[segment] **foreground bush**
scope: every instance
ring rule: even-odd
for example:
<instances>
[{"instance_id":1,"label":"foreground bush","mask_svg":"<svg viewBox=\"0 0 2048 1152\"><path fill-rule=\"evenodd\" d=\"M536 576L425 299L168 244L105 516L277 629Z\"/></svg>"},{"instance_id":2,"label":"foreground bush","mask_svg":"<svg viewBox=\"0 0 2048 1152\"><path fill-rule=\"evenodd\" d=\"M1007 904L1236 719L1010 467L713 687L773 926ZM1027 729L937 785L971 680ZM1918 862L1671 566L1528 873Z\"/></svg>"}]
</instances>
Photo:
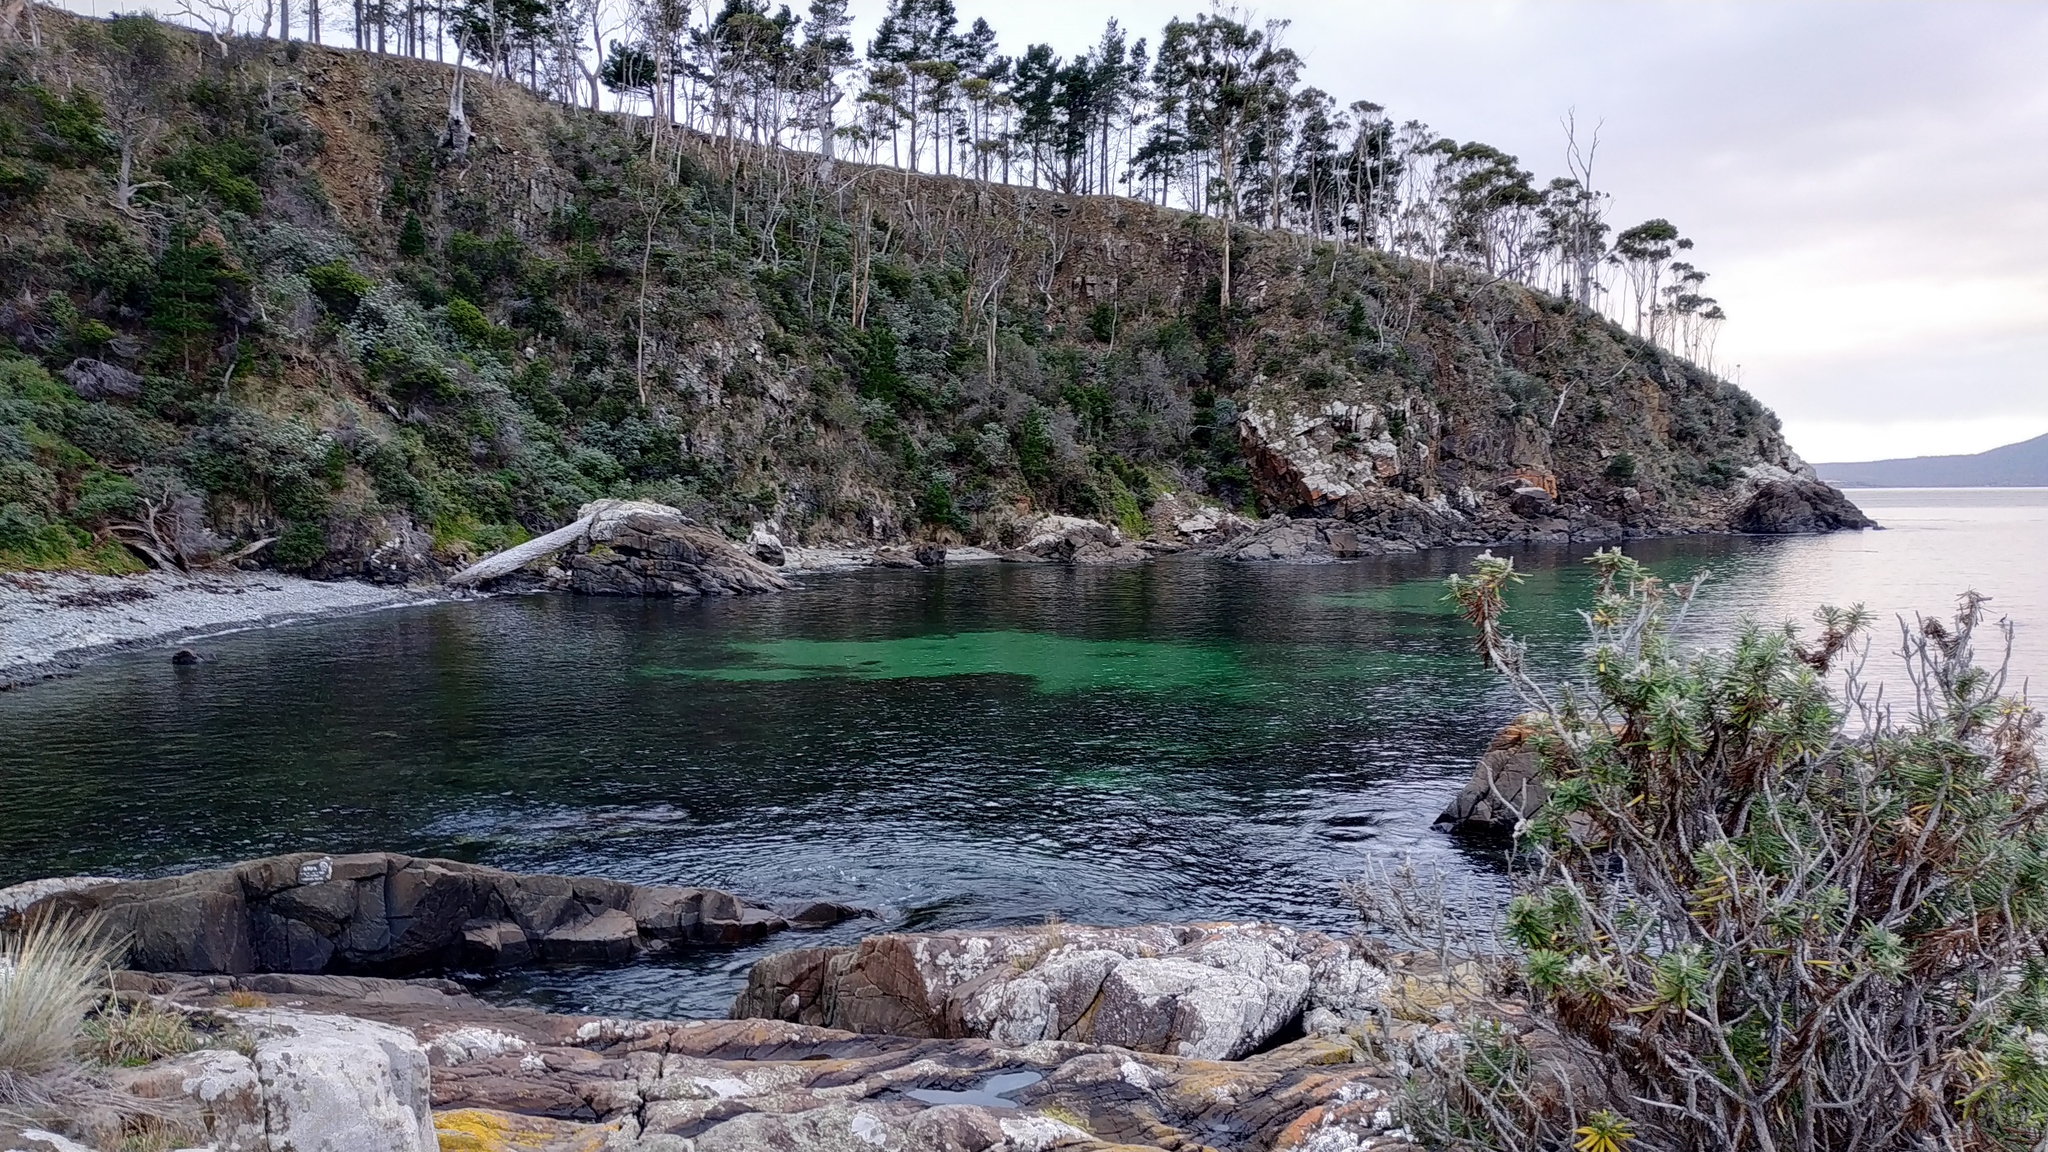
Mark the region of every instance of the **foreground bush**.
<instances>
[{"instance_id":1,"label":"foreground bush","mask_svg":"<svg viewBox=\"0 0 2048 1152\"><path fill-rule=\"evenodd\" d=\"M1855 658L1867 615L1824 608L1810 643L1791 628L1747 627L1728 651L1684 652L1669 634L1699 585L1666 586L1616 550L1593 557L1599 576L1583 679L1552 692L1530 675L1523 645L1502 630L1503 593L1518 579L1510 561L1482 556L1471 578L1452 578L1452 596L1476 627L1485 659L1508 677L1536 714L1547 802L1517 833L1531 865L1506 925L1541 1021L1536 1042L1476 1036L1424 1114L1442 1142L1455 1147L1623 1149L2048 1149L2048 784L2037 757L2040 717L1974 658L1985 601L1971 593L1950 621L1924 620L1902 636L1910 693L1897 699L1863 687Z\"/></svg>"}]
</instances>

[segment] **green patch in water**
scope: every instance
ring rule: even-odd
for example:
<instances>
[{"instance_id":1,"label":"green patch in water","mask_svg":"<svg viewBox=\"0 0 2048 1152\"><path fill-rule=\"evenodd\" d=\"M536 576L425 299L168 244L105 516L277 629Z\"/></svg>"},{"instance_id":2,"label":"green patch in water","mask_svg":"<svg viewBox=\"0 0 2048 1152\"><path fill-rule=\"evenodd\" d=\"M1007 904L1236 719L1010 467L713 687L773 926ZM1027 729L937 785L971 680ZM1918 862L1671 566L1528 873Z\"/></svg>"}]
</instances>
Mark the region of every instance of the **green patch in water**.
<instances>
[{"instance_id":1,"label":"green patch in water","mask_svg":"<svg viewBox=\"0 0 2048 1152\"><path fill-rule=\"evenodd\" d=\"M1005 675L1031 678L1038 692L1067 693L1109 689L1154 692L1199 691L1242 693L1252 685L1235 652L1216 645L1134 640L1090 640L1039 632L989 631L862 641L779 640L728 645L745 662L710 668L651 668L648 673L732 682L770 682L835 677L863 680L917 679L958 676Z\"/></svg>"}]
</instances>

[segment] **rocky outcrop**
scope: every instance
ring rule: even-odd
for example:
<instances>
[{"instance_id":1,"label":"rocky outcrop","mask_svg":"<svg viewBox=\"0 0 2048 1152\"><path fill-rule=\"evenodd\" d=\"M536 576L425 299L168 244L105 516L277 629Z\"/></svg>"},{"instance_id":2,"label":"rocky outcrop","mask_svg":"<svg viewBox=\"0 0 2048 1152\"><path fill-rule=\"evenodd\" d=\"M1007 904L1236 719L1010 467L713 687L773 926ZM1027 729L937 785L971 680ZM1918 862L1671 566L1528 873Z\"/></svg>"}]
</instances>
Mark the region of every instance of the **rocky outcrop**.
<instances>
[{"instance_id":1,"label":"rocky outcrop","mask_svg":"<svg viewBox=\"0 0 2048 1152\"><path fill-rule=\"evenodd\" d=\"M1118 528L1095 521L1066 515L1044 515L1023 529L1017 546L1002 555L1004 559L1031 562L1046 562L1086 565L1134 563L1146 560L1149 556L1143 549L1129 542Z\"/></svg>"},{"instance_id":2,"label":"rocky outcrop","mask_svg":"<svg viewBox=\"0 0 2048 1152\"><path fill-rule=\"evenodd\" d=\"M1536 730L1527 720L1518 720L1499 731L1479 760L1469 781L1435 821L1437 829L1511 835L1519 823L1536 812L1548 796L1540 779L1538 757L1528 742Z\"/></svg>"},{"instance_id":3,"label":"rocky outcrop","mask_svg":"<svg viewBox=\"0 0 2048 1152\"><path fill-rule=\"evenodd\" d=\"M1839 490L1815 478L1783 474L1757 482L1753 492L1742 500L1731 517L1731 527L1737 532L1772 535L1809 534L1878 527Z\"/></svg>"},{"instance_id":4,"label":"rocky outcrop","mask_svg":"<svg viewBox=\"0 0 2048 1152\"><path fill-rule=\"evenodd\" d=\"M721 533L703 526L667 506L628 501L597 513L586 535L569 548L563 559L570 589L580 594L655 597L681 597L758 593L785 590L791 585L774 569L727 540Z\"/></svg>"},{"instance_id":5,"label":"rocky outcrop","mask_svg":"<svg viewBox=\"0 0 2048 1152\"><path fill-rule=\"evenodd\" d=\"M238 1040L238 1048L207 1048L119 1072L116 1085L142 1098L184 1104L183 1121L216 1152L435 1152L438 1146L432 1109L432 1077L426 1048L405 1028L349 1015L266 1009L210 1012L211 1022Z\"/></svg>"},{"instance_id":6,"label":"rocky outcrop","mask_svg":"<svg viewBox=\"0 0 2048 1152\"><path fill-rule=\"evenodd\" d=\"M682 943L742 944L757 941L788 927L820 927L858 913L839 905L820 903L784 915L713 889L635 885L604 879L514 873L453 861L370 852L353 855L294 854L156 880L50 882L0 891L0 910L16 905L15 919L65 914L96 917L110 935L127 941L126 966L146 971L323 973L410 972L449 967L496 968L540 960L617 962Z\"/></svg>"},{"instance_id":7,"label":"rocky outcrop","mask_svg":"<svg viewBox=\"0 0 2048 1152\"><path fill-rule=\"evenodd\" d=\"M1399 447L1390 433L1387 416L1376 404L1332 398L1319 402L1280 390L1270 389L1256 393L1239 416L1238 437L1259 494L1275 509L1300 516L1346 517L1365 493L1394 478L1400 472Z\"/></svg>"},{"instance_id":8,"label":"rocky outcrop","mask_svg":"<svg viewBox=\"0 0 2048 1152\"><path fill-rule=\"evenodd\" d=\"M731 1012L735 1018L775 1019L860 1033L939 1038L981 1037L1016 1046L1059 1039L1204 1059L1240 1058L1284 1034L1302 1029L1333 1033L1374 1014L1387 977L1355 943L1263 924L1218 923L1107 928L1055 926L872 936L848 947L797 949L757 961Z\"/></svg>"},{"instance_id":9,"label":"rocky outcrop","mask_svg":"<svg viewBox=\"0 0 2048 1152\"><path fill-rule=\"evenodd\" d=\"M1443 968L1427 957L1383 956L1380 1010L1341 1033L1301 1037L1229 1062L1061 1040L942 1039L871 1035L770 1020L668 1022L558 1016L488 1006L432 983L291 976L193 978L123 974L123 990L215 1012L232 996L288 997L305 1012L348 1015L403 1028L426 1052L440 1146L447 1152L517 1148L570 1152L668 1152L682 1146L705 1152L891 1148L924 1152L1108 1152L1140 1148L1299 1152L1413 1152L1398 1118L1407 1059L1458 1042L1468 1016L1496 1020L1512 1034L1527 1034L1526 1014L1518 1004L1486 995L1487 975L1469 967ZM1121 932L1145 960L1137 940L1167 943L1186 933L1210 939L1257 939L1208 929L1153 928L1141 930L1063 929L1098 944ZM1269 1004L1272 993L1247 989L1248 1003Z\"/></svg>"}]
</instances>

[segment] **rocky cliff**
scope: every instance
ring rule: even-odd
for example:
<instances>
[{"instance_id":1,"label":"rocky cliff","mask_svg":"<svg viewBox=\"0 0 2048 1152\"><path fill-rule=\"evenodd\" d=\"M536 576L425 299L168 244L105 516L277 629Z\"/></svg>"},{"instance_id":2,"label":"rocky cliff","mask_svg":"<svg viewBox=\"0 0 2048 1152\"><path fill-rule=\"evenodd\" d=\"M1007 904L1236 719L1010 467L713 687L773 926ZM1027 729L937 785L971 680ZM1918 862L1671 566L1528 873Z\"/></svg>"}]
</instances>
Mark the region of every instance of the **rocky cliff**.
<instances>
[{"instance_id":1,"label":"rocky cliff","mask_svg":"<svg viewBox=\"0 0 2048 1152\"><path fill-rule=\"evenodd\" d=\"M468 78L450 120L450 67L313 46L204 41L140 16L95 22L40 11L41 45L7 45L0 151L0 567L116 566L238 556L316 575L405 580L556 527L584 502L611 496L655 500L739 535L758 523L791 543L939 538L1011 546L1037 513L1087 515L1136 538L1199 508L1314 518L1313 540L1268 541L1245 558L1459 541L1855 526L1864 521L1790 452L1772 415L1747 394L1570 303L1516 285L1295 235L1239 228L1231 246L1235 299L1219 307L1220 223L1138 203L835 165L548 103L517 86Z\"/></svg>"}]
</instances>

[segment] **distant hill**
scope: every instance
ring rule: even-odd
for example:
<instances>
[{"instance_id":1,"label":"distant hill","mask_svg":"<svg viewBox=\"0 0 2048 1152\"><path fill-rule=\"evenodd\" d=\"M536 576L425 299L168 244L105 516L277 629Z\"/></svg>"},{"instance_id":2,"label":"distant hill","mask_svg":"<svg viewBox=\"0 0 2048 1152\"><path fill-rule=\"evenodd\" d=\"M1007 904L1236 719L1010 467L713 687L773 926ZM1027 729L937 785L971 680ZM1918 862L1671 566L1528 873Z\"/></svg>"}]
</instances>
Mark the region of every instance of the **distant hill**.
<instances>
[{"instance_id":1,"label":"distant hill","mask_svg":"<svg viewBox=\"0 0 2048 1152\"><path fill-rule=\"evenodd\" d=\"M2048 434L1972 455L1934 456L1852 463L1824 463L1814 466L1822 479L1841 487L2014 487L2048 486Z\"/></svg>"}]
</instances>

